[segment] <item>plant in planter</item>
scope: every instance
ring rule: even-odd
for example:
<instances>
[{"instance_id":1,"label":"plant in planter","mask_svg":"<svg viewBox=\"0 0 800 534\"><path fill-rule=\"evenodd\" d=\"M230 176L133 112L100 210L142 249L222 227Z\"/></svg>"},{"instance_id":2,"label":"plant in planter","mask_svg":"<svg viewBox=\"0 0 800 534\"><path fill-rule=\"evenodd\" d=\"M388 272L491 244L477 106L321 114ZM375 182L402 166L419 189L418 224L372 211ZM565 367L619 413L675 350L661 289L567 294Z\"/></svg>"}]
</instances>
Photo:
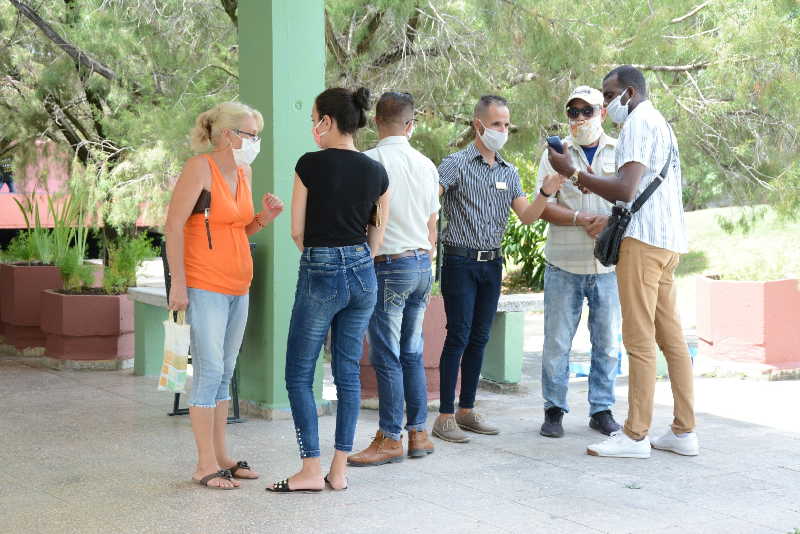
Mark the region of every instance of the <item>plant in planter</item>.
<instances>
[{"instance_id":1,"label":"plant in planter","mask_svg":"<svg viewBox=\"0 0 800 534\"><path fill-rule=\"evenodd\" d=\"M53 232L43 227L36 198L33 194L20 201L14 198L26 221L27 229L19 233L9 244L6 254L7 263L0 265L0 320L6 343L12 345L18 350L44 346L44 336L39 328L40 320L40 294L43 289L58 288L63 287L57 268L52 265L57 248L53 239Z\"/></svg>"},{"instance_id":2,"label":"plant in planter","mask_svg":"<svg viewBox=\"0 0 800 534\"><path fill-rule=\"evenodd\" d=\"M147 258L157 255L145 233L133 238L120 236L108 246L109 265L106 269L102 288L89 287L92 276L90 267L83 263L83 252L79 250L63 255L58 263L65 282L65 290L50 290L42 292L42 328L47 334L46 348L48 355L64 360L106 362L102 366L116 368L132 361L134 325L133 302L129 300L126 293L129 286L135 284L137 267Z\"/></svg>"}]
</instances>

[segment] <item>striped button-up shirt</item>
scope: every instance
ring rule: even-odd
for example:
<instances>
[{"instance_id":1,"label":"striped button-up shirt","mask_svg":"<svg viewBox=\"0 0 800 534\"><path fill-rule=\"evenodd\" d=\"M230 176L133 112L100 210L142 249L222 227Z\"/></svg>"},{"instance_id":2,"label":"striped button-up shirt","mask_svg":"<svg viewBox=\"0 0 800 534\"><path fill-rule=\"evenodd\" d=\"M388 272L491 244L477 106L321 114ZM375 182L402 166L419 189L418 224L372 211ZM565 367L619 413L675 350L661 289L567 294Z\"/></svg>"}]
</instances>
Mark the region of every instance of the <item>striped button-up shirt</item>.
<instances>
[{"instance_id":1,"label":"striped button-up shirt","mask_svg":"<svg viewBox=\"0 0 800 534\"><path fill-rule=\"evenodd\" d=\"M664 181L632 217L624 237L631 237L653 246L684 254L688 249L687 238L682 199L682 176L677 141L666 120L650 101L646 100L640 103L628 117L624 123L618 139L616 155L616 165L617 169L632 161L638 162L646 167L640 182L634 199L639 196L661 172L671 152L670 164Z\"/></svg>"},{"instance_id":2,"label":"striped button-up shirt","mask_svg":"<svg viewBox=\"0 0 800 534\"><path fill-rule=\"evenodd\" d=\"M594 241L581 226L566 226L550 224L544 254L548 262L558 268L571 273L581 275L614 273L614 267L604 267L594 256ZM616 171L615 162L615 149L617 140L603 133L601 136L592 162L588 161L582 149L569 135L563 142L575 165L581 170L586 170L591 166L595 174L605 176L614 176ZM569 182L564 182L557 195L547 200L573 211L578 211L590 214L607 216L611 214L611 204L600 196L592 193L584 194ZM549 164L548 152L544 151L539 164L537 191L541 187L545 176L556 173Z\"/></svg>"},{"instance_id":3,"label":"striped button-up shirt","mask_svg":"<svg viewBox=\"0 0 800 534\"><path fill-rule=\"evenodd\" d=\"M445 191L442 197L442 211L448 222L442 233L441 242L446 245L483 250L489 250L499 248L508 221L511 204L517 197L524 197L520 179L516 168L504 160L497 153L495 165L490 166L484 159L473 142L468 147L444 158L439 167L439 182Z\"/></svg>"}]
</instances>

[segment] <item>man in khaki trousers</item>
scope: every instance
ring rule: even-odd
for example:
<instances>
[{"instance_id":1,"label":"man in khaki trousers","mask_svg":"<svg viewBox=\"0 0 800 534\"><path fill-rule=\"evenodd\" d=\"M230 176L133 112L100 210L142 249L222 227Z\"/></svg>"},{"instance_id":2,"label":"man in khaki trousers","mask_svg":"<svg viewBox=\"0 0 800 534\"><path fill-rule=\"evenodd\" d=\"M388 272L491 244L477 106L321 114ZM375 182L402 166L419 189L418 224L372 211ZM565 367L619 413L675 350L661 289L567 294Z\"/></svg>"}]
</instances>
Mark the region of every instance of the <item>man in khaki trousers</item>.
<instances>
[{"instance_id":1,"label":"man in khaki trousers","mask_svg":"<svg viewBox=\"0 0 800 534\"><path fill-rule=\"evenodd\" d=\"M550 164L559 174L570 177L573 183L612 202L632 203L667 168L664 180L631 219L622 243L616 271L623 322L622 327L623 341L629 356L629 411L623 430L600 443L588 446L589 455L613 457L648 458L652 447L689 456L697 455L699 451L693 405L693 378L692 367L677 308L677 297L673 277L681 254L687 251L686 229L683 215L681 173L677 141L665 119L649 100L644 75L637 69L626 64L613 70L603 80L603 94L608 116L622 126L616 150L616 177L608 178L577 170L569 159L551 149L549 155ZM674 401L674 420L668 432L652 441L647 438L652 417L656 376L657 345L666 357Z\"/></svg>"}]
</instances>

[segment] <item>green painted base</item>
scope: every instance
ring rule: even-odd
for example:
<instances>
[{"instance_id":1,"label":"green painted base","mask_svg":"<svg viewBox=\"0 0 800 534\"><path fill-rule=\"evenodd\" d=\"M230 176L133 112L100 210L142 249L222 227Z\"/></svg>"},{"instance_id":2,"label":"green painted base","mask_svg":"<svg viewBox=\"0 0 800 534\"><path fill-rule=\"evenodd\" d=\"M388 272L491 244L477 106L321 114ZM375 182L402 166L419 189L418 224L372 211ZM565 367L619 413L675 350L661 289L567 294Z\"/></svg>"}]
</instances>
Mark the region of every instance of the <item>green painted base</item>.
<instances>
[{"instance_id":1,"label":"green painted base","mask_svg":"<svg viewBox=\"0 0 800 534\"><path fill-rule=\"evenodd\" d=\"M164 334L163 321L167 319L167 313L165 309L140 302L135 302L134 313L135 334L134 365L134 374L138 376L159 376L162 367L164 343Z\"/></svg>"},{"instance_id":2,"label":"green painted base","mask_svg":"<svg viewBox=\"0 0 800 534\"><path fill-rule=\"evenodd\" d=\"M486 347L484 361L481 373L482 377L497 383L520 383L522 376L523 342L524 324L524 312L498 312L493 323L489 341Z\"/></svg>"},{"instance_id":3,"label":"green painted base","mask_svg":"<svg viewBox=\"0 0 800 534\"><path fill-rule=\"evenodd\" d=\"M134 362L133 364L134 374L138 376L159 376L161 371L164 345L164 330L163 323L168 317L167 312L164 308L140 302L135 302L134 312L135 336ZM313 388L315 399L319 406L323 404L322 395L324 372L324 358L321 353L317 363ZM257 406L257 410L289 410L288 399L286 402L273 404L253 401L253 405ZM279 380L283 381L282 375Z\"/></svg>"}]
</instances>

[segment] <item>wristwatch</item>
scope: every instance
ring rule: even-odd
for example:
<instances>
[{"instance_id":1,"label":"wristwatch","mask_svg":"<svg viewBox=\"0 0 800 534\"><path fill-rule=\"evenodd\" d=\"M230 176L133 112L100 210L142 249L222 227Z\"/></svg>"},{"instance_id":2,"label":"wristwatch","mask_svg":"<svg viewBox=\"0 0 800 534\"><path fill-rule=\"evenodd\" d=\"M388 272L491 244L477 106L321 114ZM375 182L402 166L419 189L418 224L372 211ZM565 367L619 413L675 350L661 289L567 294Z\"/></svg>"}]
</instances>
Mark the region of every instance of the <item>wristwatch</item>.
<instances>
[{"instance_id":1,"label":"wristwatch","mask_svg":"<svg viewBox=\"0 0 800 534\"><path fill-rule=\"evenodd\" d=\"M575 170L569 178L569 179L574 186L577 187L579 186L579 173L580 171L577 167Z\"/></svg>"}]
</instances>

